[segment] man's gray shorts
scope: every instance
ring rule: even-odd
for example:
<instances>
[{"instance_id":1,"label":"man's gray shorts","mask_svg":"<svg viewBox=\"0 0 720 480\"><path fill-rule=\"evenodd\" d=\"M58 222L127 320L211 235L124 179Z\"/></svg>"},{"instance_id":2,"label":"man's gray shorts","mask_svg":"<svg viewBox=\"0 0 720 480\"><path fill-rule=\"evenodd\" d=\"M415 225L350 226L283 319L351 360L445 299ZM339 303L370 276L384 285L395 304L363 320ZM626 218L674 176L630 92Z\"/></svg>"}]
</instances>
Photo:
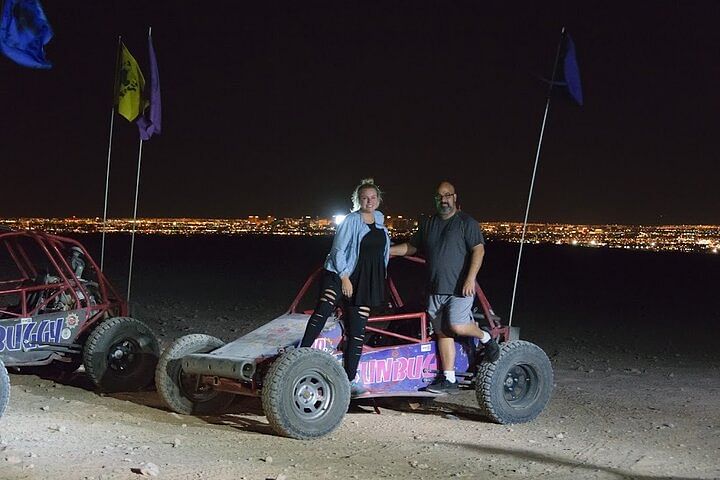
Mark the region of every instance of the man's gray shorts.
<instances>
[{"instance_id":1,"label":"man's gray shorts","mask_svg":"<svg viewBox=\"0 0 720 480\"><path fill-rule=\"evenodd\" d=\"M449 328L450 325L458 325L469 324L473 322L472 308L474 300L474 295L466 297L452 295L438 294L429 295L427 312L431 323L435 332L442 332L448 336L452 336L452 332Z\"/></svg>"}]
</instances>

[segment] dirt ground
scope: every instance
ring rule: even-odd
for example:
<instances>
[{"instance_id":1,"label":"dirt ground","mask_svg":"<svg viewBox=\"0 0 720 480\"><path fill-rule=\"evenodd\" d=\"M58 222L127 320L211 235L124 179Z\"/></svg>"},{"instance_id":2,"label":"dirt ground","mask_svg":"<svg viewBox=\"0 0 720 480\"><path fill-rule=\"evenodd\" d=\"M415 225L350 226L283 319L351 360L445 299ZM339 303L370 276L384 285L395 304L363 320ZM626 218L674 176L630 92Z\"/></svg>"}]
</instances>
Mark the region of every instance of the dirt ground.
<instances>
[{"instance_id":1,"label":"dirt ground","mask_svg":"<svg viewBox=\"0 0 720 480\"><path fill-rule=\"evenodd\" d=\"M0 423L0 479L42 479L53 478L110 479L139 478L149 462L156 466L160 478L195 479L239 479L398 478L427 479L453 477L480 478L720 478L720 362L706 358L660 357L592 349L581 345L573 351L566 348L553 356L556 385L550 405L537 420L529 424L504 426L488 423L478 416L474 394L470 391L425 405L404 401L380 402L380 416L368 405L353 405L342 426L328 438L306 443L273 435L256 399L238 399L230 414L214 417L181 416L164 410L155 391L105 396L94 393L81 371L66 379L45 379L26 374L11 374L12 392L10 407Z\"/></svg>"},{"instance_id":2,"label":"dirt ground","mask_svg":"<svg viewBox=\"0 0 720 480\"><path fill-rule=\"evenodd\" d=\"M379 402L380 416L368 405L353 405L340 428L329 437L307 443L273 435L256 399L239 398L228 414L217 417L182 416L164 410L155 391L107 396L96 394L81 371L59 380L11 371L12 390L9 408L0 422L0 479L132 479L155 473L166 479L303 479L570 478L616 479L621 478L720 478L720 358L712 330L720 314L710 295L691 284L679 292L671 288L688 268L711 283L718 275L716 266L705 267L708 260L669 256L659 258L624 256L609 264L619 254L578 253L552 250L542 265L562 263L566 269L549 276L537 267L537 278L526 278L528 307L520 304L521 337L539 344L550 356L555 372L555 390L547 408L533 423L509 426L494 425L479 417L474 392L469 391L425 405L400 400ZM283 312L301 276L278 277L288 260L280 257L274 270L234 265L210 274L173 259L139 262L136 287L133 315L149 323L165 344L186 333L209 333L229 341ZM490 264L484 268L491 289L506 291L507 279L494 273L505 271ZM678 328L675 319L694 319L686 328ZM647 284L645 278L667 279L666 283ZM227 279L228 289L219 288L217 278ZM247 255L236 262L252 262L252 249ZM612 281L611 275L622 275L624 283ZM652 267L668 275L655 275ZM561 303L555 292L563 292ZM630 295L627 285L636 286Z\"/></svg>"}]
</instances>

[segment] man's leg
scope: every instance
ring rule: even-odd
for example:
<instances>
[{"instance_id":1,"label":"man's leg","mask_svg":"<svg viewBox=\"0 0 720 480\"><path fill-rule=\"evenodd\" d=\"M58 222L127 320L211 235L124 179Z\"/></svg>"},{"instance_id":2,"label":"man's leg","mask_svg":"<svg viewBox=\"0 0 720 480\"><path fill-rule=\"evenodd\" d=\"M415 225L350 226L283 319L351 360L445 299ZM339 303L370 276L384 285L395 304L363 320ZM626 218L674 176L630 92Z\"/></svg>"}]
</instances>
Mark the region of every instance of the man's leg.
<instances>
[{"instance_id":1,"label":"man's leg","mask_svg":"<svg viewBox=\"0 0 720 480\"><path fill-rule=\"evenodd\" d=\"M491 362L495 362L499 356L499 347L496 341L491 337L489 333L481 329L475 321L472 315L472 309L473 297L454 297L447 305L448 318L451 331L457 335L462 336L478 338L484 347L484 360Z\"/></svg>"},{"instance_id":2,"label":"man's leg","mask_svg":"<svg viewBox=\"0 0 720 480\"><path fill-rule=\"evenodd\" d=\"M442 368L443 374L438 376L425 390L434 393L457 393L458 389L455 376L454 364L455 360L455 349L454 338L446 336L443 332L443 324L446 317L446 303L450 297L449 295L430 295L428 302L428 317L432 324L436 336L437 352L440 361L438 366Z\"/></svg>"},{"instance_id":3,"label":"man's leg","mask_svg":"<svg viewBox=\"0 0 720 480\"><path fill-rule=\"evenodd\" d=\"M455 374L455 342L453 337L449 337L438 331L437 336L438 353L440 358L440 361L445 378L452 383L456 383Z\"/></svg>"},{"instance_id":4,"label":"man's leg","mask_svg":"<svg viewBox=\"0 0 720 480\"><path fill-rule=\"evenodd\" d=\"M485 338L485 335L490 335L480 328L477 324L473 322L473 323L454 325L451 326L451 330L458 335L479 338Z\"/></svg>"}]
</instances>

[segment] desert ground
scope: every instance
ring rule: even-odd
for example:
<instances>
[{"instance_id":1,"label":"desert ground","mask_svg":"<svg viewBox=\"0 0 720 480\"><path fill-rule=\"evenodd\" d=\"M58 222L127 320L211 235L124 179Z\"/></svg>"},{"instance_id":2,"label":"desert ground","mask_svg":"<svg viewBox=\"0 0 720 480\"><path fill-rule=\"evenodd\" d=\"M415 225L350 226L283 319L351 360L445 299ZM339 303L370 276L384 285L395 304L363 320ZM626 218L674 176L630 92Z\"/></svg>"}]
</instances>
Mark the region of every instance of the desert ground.
<instances>
[{"instance_id":1,"label":"desert ground","mask_svg":"<svg viewBox=\"0 0 720 480\"><path fill-rule=\"evenodd\" d=\"M706 255L630 252L533 246L526 251L514 324L521 327L521 337L542 346L552 360L556 383L549 406L533 423L503 426L481 419L473 391L426 402L399 399L378 401L379 416L368 401L352 405L341 427L328 437L313 441L298 441L273 435L257 399L238 398L226 415L208 417L183 416L166 411L154 390L108 395L95 393L81 370L67 377L50 377L11 370L11 399L7 412L0 422L0 479L128 479L150 476L172 479L497 478L720 478L720 356L717 339L720 310L715 298L720 278L720 258ZM150 324L165 345L186 333L208 333L230 341L282 313L312 266L321 263L327 240L255 238L237 239L141 237L131 300L133 316ZM507 317L516 245L490 244L480 280L499 315ZM107 272L117 285L124 287L124 255L115 255ZM109 246L120 252L124 239L115 239Z\"/></svg>"}]
</instances>

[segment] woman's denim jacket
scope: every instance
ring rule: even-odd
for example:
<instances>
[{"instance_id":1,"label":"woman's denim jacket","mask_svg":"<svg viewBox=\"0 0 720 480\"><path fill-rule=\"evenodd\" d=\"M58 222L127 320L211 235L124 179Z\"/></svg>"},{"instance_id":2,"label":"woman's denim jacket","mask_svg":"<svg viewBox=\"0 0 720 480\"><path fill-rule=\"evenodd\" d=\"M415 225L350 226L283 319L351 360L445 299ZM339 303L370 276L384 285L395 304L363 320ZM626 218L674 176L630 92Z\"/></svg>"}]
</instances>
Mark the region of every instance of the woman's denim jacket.
<instances>
[{"instance_id":1,"label":"woman's denim jacket","mask_svg":"<svg viewBox=\"0 0 720 480\"><path fill-rule=\"evenodd\" d=\"M370 228L364 223L362 215L358 210L351 213L338 225L330 252L327 257L324 266L325 269L336 273L342 277L346 276L349 277L354 270L358 260L361 241L366 234L370 232ZM387 229L384 225L384 215L380 212L376 210L374 213L376 227L384 231L386 239L384 258L386 268L389 260L389 255L390 239Z\"/></svg>"}]
</instances>

